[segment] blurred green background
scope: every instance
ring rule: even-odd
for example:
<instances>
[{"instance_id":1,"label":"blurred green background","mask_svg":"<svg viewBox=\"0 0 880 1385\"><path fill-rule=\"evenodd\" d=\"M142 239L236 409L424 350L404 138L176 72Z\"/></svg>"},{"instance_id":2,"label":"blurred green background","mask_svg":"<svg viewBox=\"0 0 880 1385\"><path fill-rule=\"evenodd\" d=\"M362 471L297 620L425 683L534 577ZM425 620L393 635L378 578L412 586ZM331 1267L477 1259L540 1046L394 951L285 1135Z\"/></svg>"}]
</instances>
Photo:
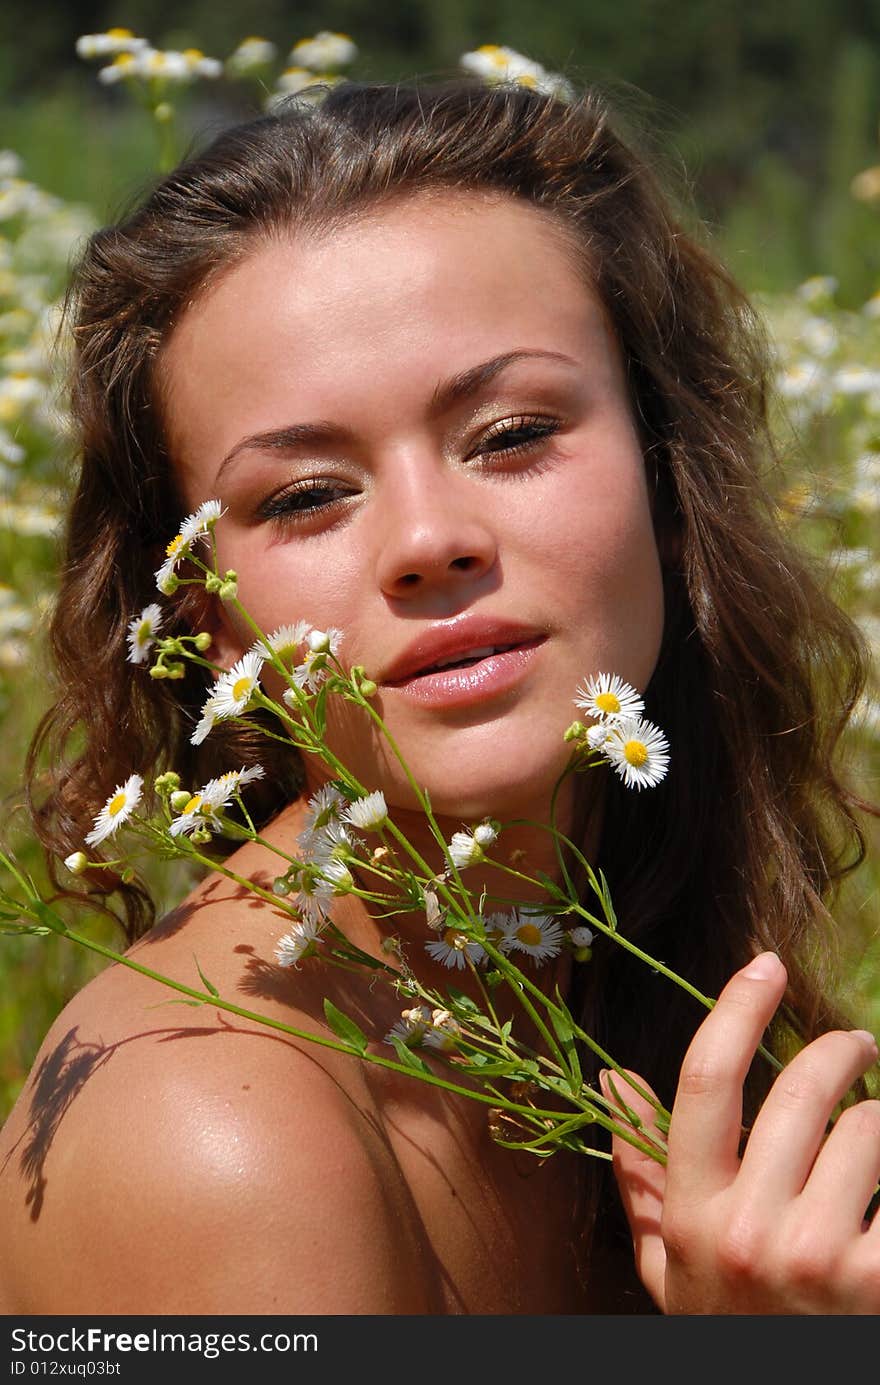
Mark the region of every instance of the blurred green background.
<instances>
[{"instance_id":1,"label":"blurred green background","mask_svg":"<svg viewBox=\"0 0 880 1385\"><path fill-rule=\"evenodd\" d=\"M338 0L334 5L263 0L218 7L206 0L129 0L121 5L32 0L24 17L7 5L0 14L0 146L18 158L0 157L0 788L5 804L2 837L40 879L41 866L14 805L24 750L47 696L40 633L52 602L57 532L72 455L49 346L70 255L89 228L115 216L155 174L159 157L177 155L227 124L263 110L294 44L323 30L346 33L358 45L350 76L384 80L457 71L461 55L485 44L504 44L580 86L597 83L644 136L716 250L764 310L778 351L778 429L789 460L779 495L789 520L826 569L839 597L859 622L877 658L880 641L880 175L871 172L880 161L880 0L708 0L626 0L590 5L563 0L550 7L518 0ZM96 968L91 958L52 938L0 937L0 1120L7 1114L53 1015ZM224 64L242 39L255 34L276 44L276 60L248 77L223 73L151 95L141 83L102 84L96 72L113 58L83 60L76 52L76 39L124 25L161 50L197 48ZM841 908L848 968L845 999L864 1024L880 1029L880 836L872 829L872 861L851 882ZM854 777L868 797L880 798L880 702L876 676L848 746ZM161 96L174 104L174 120L159 124L151 111ZM98 937L118 942L107 924L97 924Z\"/></svg>"}]
</instances>

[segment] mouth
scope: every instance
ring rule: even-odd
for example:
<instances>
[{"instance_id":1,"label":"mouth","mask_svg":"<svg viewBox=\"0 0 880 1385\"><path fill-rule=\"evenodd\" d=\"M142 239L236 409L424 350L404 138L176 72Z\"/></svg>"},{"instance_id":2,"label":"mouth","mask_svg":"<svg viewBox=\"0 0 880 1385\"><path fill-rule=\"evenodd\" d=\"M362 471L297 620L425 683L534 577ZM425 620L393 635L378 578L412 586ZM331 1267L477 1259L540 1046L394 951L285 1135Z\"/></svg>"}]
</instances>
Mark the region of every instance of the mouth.
<instances>
[{"instance_id":1,"label":"mouth","mask_svg":"<svg viewBox=\"0 0 880 1385\"><path fill-rule=\"evenodd\" d=\"M442 659L418 669L402 678L389 681L388 686L398 686L409 681L445 672L472 667L494 656L516 649L537 645L542 640L537 638L533 640L480 647L463 654Z\"/></svg>"},{"instance_id":2,"label":"mouth","mask_svg":"<svg viewBox=\"0 0 880 1385\"><path fill-rule=\"evenodd\" d=\"M546 635L524 634L521 639L490 644L473 645L449 652L433 660L402 671L395 678L385 678L383 686L426 708L462 708L484 703L510 694L521 685L528 675L540 648L548 640Z\"/></svg>"}]
</instances>

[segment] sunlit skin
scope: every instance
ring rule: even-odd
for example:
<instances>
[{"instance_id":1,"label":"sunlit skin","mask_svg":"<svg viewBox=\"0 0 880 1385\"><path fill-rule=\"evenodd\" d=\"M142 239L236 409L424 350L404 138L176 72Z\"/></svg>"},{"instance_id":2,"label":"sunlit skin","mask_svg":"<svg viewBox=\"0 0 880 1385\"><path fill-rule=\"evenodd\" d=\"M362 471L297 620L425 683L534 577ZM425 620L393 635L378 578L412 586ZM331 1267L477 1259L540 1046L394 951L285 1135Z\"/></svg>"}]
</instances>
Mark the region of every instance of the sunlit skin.
<instances>
[{"instance_id":1,"label":"sunlit skin","mask_svg":"<svg viewBox=\"0 0 880 1385\"><path fill-rule=\"evenodd\" d=\"M509 198L446 193L405 199L334 230L332 237L282 236L259 245L190 306L169 340L161 364L174 465L189 508L219 496L226 510L216 529L220 566L238 572L240 601L265 632L300 618L344 631L343 662L364 665L380 685L375 703L448 834L483 817L548 819L551 790L569 755L562 734L575 715L576 686L594 671L613 671L643 689L655 665L662 629L662 588L645 469L618 350L605 314L554 223L540 211ZM383 674L415 638L443 623L483 616L522 623L542 640L516 684L465 706L426 706L383 684ZM368 789L381 788L403 829L426 846L420 815L399 765L359 712L337 701L327 736L334 750ZM509 353L523 353L479 389L437 411L434 398L450 380ZM253 643L253 633L221 606L217 618L214 657L227 668ZM320 422L336 431L325 439L287 446L280 430ZM546 867L553 859L548 839L532 833L529 863ZM565 797L560 825L567 826L570 796ZM313 789L321 768L306 765Z\"/></svg>"},{"instance_id":2,"label":"sunlit skin","mask_svg":"<svg viewBox=\"0 0 880 1385\"><path fill-rule=\"evenodd\" d=\"M655 666L662 632L661 571L643 462L618 348L602 308L550 217L505 197L446 193L408 198L314 238L282 236L255 245L183 311L159 360L173 464L187 509L218 496L227 510L217 526L220 567L236 569L242 603L265 632L299 619L344 631L343 662L365 664L381 686L375 703L450 835L485 816L546 819L577 685L593 672L613 672L643 690ZM170 1010L156 1000L156 982L122 966L109 966L65 1007L46 1039L0 1142L0 1218L8 1248L0 1263L0 1312L13 1313L553 1314L643 1311L620 1266L598 1246L585 1265L576 1205L575 1153L539 1162L496 1145L481 1106L420 1082L205 1007ZM740 1157L743 1081L786 987L783 964L769 954L732 978L697 1031L682 1068L664 1168L615 1137L614 1163L641 1281L664 1313L876 1313L880 1307L880 1221L863 1221L880 1169L880 1102L858 1102L825 1138L834 1107L878 1055L870 1035L831 1032L805 1047L775 1083ZM328 995L376 1040L399 1015L401 998L367 978L312 961L284 970L272 954L286 923L281 912L214 873L131 951L135 960L192 986L201 967L222 993L315 1037ZM516 622L528 635L521 665L504 664L464 700L385 686L388 672L417 635L482 616ZM329 741L367 789L383 789L395 819L425 853L431 847L400 767L355 713L332 719ZM253 631L220 604L207 614L214 663L227 668L253 643ZM351 940L378 954L384 930L351 896L334 911ZM531 353L484 377L481 391L431 408L447 382L512 353ZM548 841L535 827L504 832L498 850L523 849L529 869L554 867ZM425 983L446 988L451 974L424 957L425 917L399 920ZM278 869L265 845L246 842L226 863L252 882ZM295 852L302 802L287 807L265 831L274 844ZM467 883L525 899L521 884L474 867ZM599 794L590 805L584 847L594 854L602 808ZM291 447L292 428L325 424L308 447ZM566 988L567 958L537 974ZM567 793L560 808L564 828L580 806ZM649 1124L651 1108L634 1092L626 1098ZM322 776L310 762L309 791Z\"/></svg>"}]
</instances>

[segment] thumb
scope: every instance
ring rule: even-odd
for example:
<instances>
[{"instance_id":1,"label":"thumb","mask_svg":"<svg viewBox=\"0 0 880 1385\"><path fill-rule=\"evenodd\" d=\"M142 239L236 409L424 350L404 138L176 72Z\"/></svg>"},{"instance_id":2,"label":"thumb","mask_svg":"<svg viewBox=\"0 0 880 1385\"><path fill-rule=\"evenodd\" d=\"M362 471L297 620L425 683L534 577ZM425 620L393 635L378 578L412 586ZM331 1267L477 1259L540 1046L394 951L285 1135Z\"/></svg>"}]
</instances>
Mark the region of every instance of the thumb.
<instances>
[{"instance_id":1,"label":"thumb","mask_svg":"<svg viewBox=\"0 0 880 1385\"><path fill-rule=\"evenodd\" d=\"M627 1141L622 1135L614 1134L612 1138L613 1168L632 1237L636 1266L639 1276L660 1309L665 1312L665 1287L666 1255L660 1227L666 1184L666 1168L651 1156ZM614 1107L609 1113L635 1136L644 1139L657 1131L653 1108L632 1084L654 1095L647 1083L635 1073L626 1074L627 1079L616 1072L603 1071L600 1075L601 1090ZM633 1115L641 1120L641 1125L633 1125Z\"/></svg>"}]
</instances>

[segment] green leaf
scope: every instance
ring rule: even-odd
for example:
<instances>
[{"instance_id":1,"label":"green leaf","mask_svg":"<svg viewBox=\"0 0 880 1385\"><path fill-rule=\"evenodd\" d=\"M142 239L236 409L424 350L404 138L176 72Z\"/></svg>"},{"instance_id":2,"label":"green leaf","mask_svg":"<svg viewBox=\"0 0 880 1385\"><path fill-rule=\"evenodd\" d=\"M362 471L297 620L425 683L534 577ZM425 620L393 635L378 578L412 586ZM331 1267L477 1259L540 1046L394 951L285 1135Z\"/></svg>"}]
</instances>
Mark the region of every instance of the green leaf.
<instances>
[{"instance_id":1,"label":"green leaf","mask_svg":"<svg viewBox=\"0 0 880 1385\"><path fill-rule=\"evenodd\" d=\"M200 979L210 994L219 999L220 993L216 986L206 977L201 968L195 955L194 959Z\"/></svg>"},{"instance_id":2,"label":"green leaf","mask_svg":"<svg viewBox=\"0 0 880 1385\"><path fill-rule=\"evenodd\" d=\"M454 987L449 986L447 994L449 999L458 1011L476 1014L481 1013L480 1008L472 998Z\"/></svg>"},{"instance_id":3,"label":"green leaf","mask_svg":"<svg viewBox=\"0 0 880 1385\"><path fill-rule=\"evenodd\" d=\"M325 734L327 717L326 708L329 685L325 682L321 687L312 706L312 711L316 732L322 740Z\"/></svg>"},{"instance_id":4,"label":"green leaf","mask_svg":"<svg viewBox=\"0 0 880 1385\"><path fill-rule=\"evenodd\" d=\"M336 1036L362 1056L365 1053L368 1045L367 1037L354 1022L335 1007L329 999L325 998L323 1004L324 1013L328 1024Z\"/></svg>"},{"instance_id":5,"label":"green leaf","mask_svg":"<svg viewBox=\"0 0 880 1385\"><path fill-rule=\"evenodd\" d=\"M391 1041L400 1063L415 1073L431 1076L435 1075L423 1059L408 1046L396 1035L391 1035Z\"/></svg>"}]
</instances>

